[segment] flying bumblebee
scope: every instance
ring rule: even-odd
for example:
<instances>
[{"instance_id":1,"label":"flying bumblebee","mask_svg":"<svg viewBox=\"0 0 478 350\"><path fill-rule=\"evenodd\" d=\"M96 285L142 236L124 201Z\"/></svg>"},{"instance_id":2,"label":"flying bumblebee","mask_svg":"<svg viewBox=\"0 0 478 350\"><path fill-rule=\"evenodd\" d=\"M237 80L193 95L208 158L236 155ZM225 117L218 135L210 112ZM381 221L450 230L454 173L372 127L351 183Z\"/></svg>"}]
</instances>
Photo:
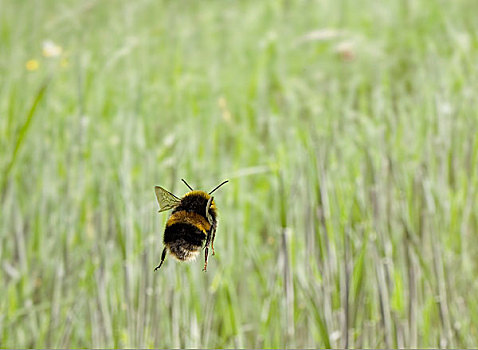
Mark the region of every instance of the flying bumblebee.
<instances>
[{"instance_id":1,"label":"flying bumblebee","mask_svg":"<svg viewBox=\"0 0 478 350\"><path fill-rule=\"evenodd\" d=\"M213 245L215 237L217 225L217 209L214 200L211 194L223 185L229 181L227 180L221 183L208 193L198 190L193 190L183 178L182 180L191 191L185 194L182 198L178 198L173 194L159 186L155 186L155 191L161 212L172 209L172 212L167 221L163 238L164 248L162 252L160 264L154 269L155 271L161 267L165 259L168 249L172 256L181 261L188 261L196 258L204 243L205 255L205 262L203 270L206 272L209 249L209 245L211 245L213 255L215 254Z\"/></svg>"}]
</instances>

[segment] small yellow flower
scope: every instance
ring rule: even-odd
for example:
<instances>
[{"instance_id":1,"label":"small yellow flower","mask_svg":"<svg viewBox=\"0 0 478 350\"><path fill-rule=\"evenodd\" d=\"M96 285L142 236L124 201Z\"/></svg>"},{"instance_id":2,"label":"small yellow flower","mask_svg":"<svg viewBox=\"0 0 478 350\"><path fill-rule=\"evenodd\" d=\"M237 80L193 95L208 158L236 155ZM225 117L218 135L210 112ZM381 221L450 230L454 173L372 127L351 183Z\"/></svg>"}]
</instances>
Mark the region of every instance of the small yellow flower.
<instances>
[{"instance_id":1,"label":"small yellow flower","mask_svg":"<svg viewBox=\"0 0 478 350\"><path fill-rule=\"evenodd\" d=\"M43 42L43 56L48 57L57 57L61 55L62 51L63 51L61 46L56 45L53 41L49 40Z\"/></svg>"},{"instance_id":2,"label":"small yellow flower","mask_svg":"<svg viewBox=\"0 0 478 350\"><path fill-rule=\"evenodd\" d=\"M25 65L27 70L30 71L36 71L39 67L39 62L37 60L33 59L29 60L28 60Z\"/></svg>"}]
</instances>

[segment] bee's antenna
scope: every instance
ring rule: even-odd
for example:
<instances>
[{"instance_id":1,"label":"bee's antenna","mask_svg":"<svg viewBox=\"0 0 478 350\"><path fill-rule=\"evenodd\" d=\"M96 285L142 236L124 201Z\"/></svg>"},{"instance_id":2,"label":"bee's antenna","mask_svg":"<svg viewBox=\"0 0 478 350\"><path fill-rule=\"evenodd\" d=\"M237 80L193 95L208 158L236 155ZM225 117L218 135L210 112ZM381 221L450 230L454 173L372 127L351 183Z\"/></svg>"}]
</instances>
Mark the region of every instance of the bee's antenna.
<instances>
[{"instance_id":1,"label":"bee's antenna","mask_svg":"<svg viewBox=\"0 0 478 350\"><path fill-rule=\"evenodd\" d=\"M191 191L193 191L193 187L192 189L190 185L189 187L189 184L183 179L181 179Z\"/></svg>"},{"instance_id":2,"label":"bee's antenna","mask_svg":"<svg viewBox=\"0 0 478 350\"><path fill-rule=\"evenodd\" d=\"M226 180L224 181L213 189L213 190L208 193L211 194L223 185L227 183L228 182L230 181L228 180Z\"/></svg>"}]
</instances>

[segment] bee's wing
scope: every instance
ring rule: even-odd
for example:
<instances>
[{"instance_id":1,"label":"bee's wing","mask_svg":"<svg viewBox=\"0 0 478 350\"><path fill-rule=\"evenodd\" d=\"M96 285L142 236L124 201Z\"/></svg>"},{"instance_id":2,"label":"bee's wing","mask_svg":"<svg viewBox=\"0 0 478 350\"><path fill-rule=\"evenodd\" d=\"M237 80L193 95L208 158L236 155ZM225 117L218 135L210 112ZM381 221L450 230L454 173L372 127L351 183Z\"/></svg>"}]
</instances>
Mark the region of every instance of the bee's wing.
<instances>
[{"instance_id":1,"label":"bee's wing","mask_svg":"<svg viewBox=\"0 0 478 350\"><path fill-rule=\"evenodd\" d=\"M158 202L158 203L160 207L159 213L160 212L172 209L177 206L180 202L180 199L178 198L173 194L163 188L159 186L155 186L155 191Z\"/></svg>"}]
</instances>

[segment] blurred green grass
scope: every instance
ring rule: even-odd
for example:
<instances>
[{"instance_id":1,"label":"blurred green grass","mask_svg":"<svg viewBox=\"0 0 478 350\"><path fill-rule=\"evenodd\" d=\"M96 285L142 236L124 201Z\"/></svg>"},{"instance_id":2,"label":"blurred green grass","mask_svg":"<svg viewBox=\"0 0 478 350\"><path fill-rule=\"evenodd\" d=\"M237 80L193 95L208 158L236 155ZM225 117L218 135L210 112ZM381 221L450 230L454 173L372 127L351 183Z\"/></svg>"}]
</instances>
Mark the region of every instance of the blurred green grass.
<instances>
[{"instance_id":1,"label":"blurred green grass","mask_svg":"<svg viewBox=\"0 0 478 350\"><path fill-rule=\"evenodd\" d=\"M30 1L0 0L0 207L0 347L158 347L162 348L301 347L476 347L478 343L478 282L477 257L478 105L475 93L478 81L478 3L473 1L309 1L301 0L279 1ZM194 188L209 189L225 178L232 180L215 196L220 212L216 252L204 274L201 261L181 265L168 258L162 270L153 274L162 250L162 233L167 215L157 213L153 187L159 184L180 196L187 191L180 181L183 176ZM43 57L41 44L48 39L62 47L61 57ZM39 69L29 71L25 67L28 60L36 60Z\"/></svg>"}]
</instances>

